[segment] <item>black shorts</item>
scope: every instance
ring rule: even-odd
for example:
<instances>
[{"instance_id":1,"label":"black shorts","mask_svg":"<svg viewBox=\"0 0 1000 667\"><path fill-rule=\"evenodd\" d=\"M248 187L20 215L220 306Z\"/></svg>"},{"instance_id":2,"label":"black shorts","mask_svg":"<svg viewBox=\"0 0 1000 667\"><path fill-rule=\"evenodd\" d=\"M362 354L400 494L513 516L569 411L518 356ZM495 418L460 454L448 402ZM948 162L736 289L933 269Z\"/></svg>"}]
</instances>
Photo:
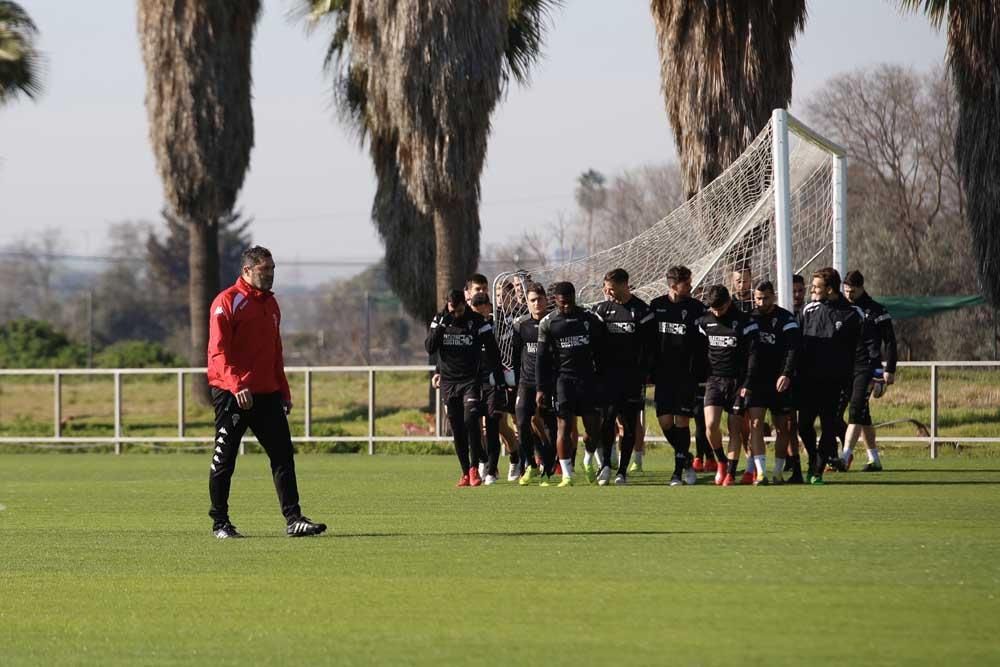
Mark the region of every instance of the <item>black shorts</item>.
<instances>
[{"instance_id":1,"label":"black shorts","mask_svg":"<svg viewBox=\"0 0 1000 667\"><path fill-rule=\"evenodd\" d=\"M560 375L556 382L556 412L559 417L586 416L598 414L600 403L599 387L596 378L573 378Z\"/></svg>"},{"instance_id":2,"label":"black shorts","mask_svg":"<svg viewBox=\"0 0 1000 667\"><path fill-rule=\"evenodd\" d=\"M671 378L657 378L654 396L657 416L670 415L675 415L691 417L695 415L698 402L699 387L695 379L691 377L675 376Z\"/></svg>"},{"instance_id":3,"label":"black shorts","mask_svg":"<svg viewBox=\"0 0 1000 667\"><path fill-rule=\"evenodd\" d=\"M644 387L643 379L639 372L620 372L610 371L599 377L601 394L600 399L605 407L618 406L629 404L641 404L644 399L643 393Z\"/></svg>"},{"instance_id":4,"label":"black shorts","mask_svg":"<svg viewBox=\"0 0 1000 667\"><path fill-rule=\"evenodd\" d=\"M491 418L496 417L508 412L508 391L506 387L497 387L486 382L481 384L481 393L482 413L486 416Z\"/></svg>"},{"instance_id":5,"label":"black shorts","mask_svg":"<svg viewBox=\"0 0 1000 667\"><path fill-rule=\"evenodd\" d=\"M705 407L723 407L727 413L732 413L734 405L738 396L740 388L740 384L737 378L727 378L714 376L710 376L707 380L705 389L704 404Z\"/></svg>"},{"instance_id":6,"label":"black shorts","mask_svg":"<svg viewBox=\"0 0 1000 667\"><path fill-rule=\"evenodd\" d=\"M778 392L776 388L777 376L772 381L768 380L758 385L748 386L749 396L747 402L747 408L763 408L771 411L772 415L789 414L795 410L791 394L791 385L785 392Z\"/></svg>"},{"instance_id":7,"label":"black shorts","mask_svg":"<svg viewBox=\"0 0 1000 667\"><path fill-rule=\"evenodd\" d=\"M452 383L442 382L441 387L441 396L446 406L459 404L464 405L469 403L470 413L476 415L481 413L481 387L478 381L461 383Z\"/></svg>"},{"instance_id":8,"label":"black shorts","mask_svg":"<svg viewBox=\"0 0 1000 667\"><path fill-rule=\"evenodd\" d=\"M838 414L843 415L844 411L848 410L848 423L871 427L872 423L870 412L870 392L872 373L866 369L855 373L850 384L846 384L841 391L838 407Z\"/></svg>"},{"instance_id":9,"label":"black shorts","mask_svg":"<svg viewBox=\"0 0 1000 667\"><path fill-rule=\"evenodd\" d=\"M515 404L515 414L518 423L521 423L537 414L543 416L554 413L554 392L550 389L543 392L547 399L547 403L540 406L537 403L537 394L538 388L533 384L519 384L517 388L517 392Z\"/></svg>"}]
</instances>

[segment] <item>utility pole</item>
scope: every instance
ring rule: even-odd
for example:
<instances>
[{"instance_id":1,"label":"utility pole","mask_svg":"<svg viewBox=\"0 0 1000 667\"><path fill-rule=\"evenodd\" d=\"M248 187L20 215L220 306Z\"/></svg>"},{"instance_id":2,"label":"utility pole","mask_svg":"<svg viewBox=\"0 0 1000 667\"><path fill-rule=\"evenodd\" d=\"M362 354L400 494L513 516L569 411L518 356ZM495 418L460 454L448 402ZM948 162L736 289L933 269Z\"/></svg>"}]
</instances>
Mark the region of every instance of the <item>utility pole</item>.
<instances>
[{"instance_id":1,"label":"utility pole","mask_svg":"<svg viewBox=\"0 0 1000 667\"><path fill-rule=\"evenodd\" d=\"M87 339L87 367L88 369L92 368L93 356L93 290L88 288L86 301L87 305L87 328L88 332Z\"/></svg>"}]
</instances>

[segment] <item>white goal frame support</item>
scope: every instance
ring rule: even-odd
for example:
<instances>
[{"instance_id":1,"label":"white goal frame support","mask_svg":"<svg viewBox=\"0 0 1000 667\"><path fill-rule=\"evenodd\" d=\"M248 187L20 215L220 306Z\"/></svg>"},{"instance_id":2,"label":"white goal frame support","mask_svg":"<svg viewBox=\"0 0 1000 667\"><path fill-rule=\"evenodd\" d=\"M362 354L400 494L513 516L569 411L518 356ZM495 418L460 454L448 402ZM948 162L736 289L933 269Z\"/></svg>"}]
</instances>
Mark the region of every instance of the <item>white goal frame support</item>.
<instances>
[{"instance_id":1,"label":"white goal frame support","mask_svg":"<svg viewBox=\"0 0 1000 667\"><path fill-rule=\"evenodd\" d=\"M793 310L792 297L792 275L795 271L792 258L791 192L789 154L789 131L793 132L798 137L815 145L832 154L832 243L833 266L843 278L847 269L846 198L846 153L845 149L821 136L783 109L775 109L772 114L772 156L775 205L775 242L778 302L780 306L788 310Z\"/></svg>"}]
</instances>

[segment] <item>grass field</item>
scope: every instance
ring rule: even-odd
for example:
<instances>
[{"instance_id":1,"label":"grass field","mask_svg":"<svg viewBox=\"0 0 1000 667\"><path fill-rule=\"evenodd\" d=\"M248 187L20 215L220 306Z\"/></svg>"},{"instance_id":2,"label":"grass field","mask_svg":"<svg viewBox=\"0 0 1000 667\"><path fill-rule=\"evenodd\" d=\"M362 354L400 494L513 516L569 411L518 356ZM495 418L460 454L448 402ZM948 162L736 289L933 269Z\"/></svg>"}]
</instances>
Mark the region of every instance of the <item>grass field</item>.
<instances>
[{"instance_id":1,"label":"grass field","mask_svg":"<svg viewBox=\"0 0 1000 667\"><path fill-rule=\"evenodd\" d=\"M1000 368L943 368L939 378L939 434L943 436L986 437L1000 435ZM365 373L318 374L313 375L312 434L316 436L357 436L367 434L367 377ZM427 404L426 373L413 372L376 373L376 434L385 436L432 435L433 420L418 409ZM136 375L123 377L123 435L146 437L177 436L176 379L171 376ZM51 378L0 376L0 436L51 436L53 432L53 388ZM113 398L114 392L112 377L66 376L63 380L62 433L67 436L109 436L114 434ZM872 401L872 413L876 423L912 419L880 429L880 435L922 436L919 425L930 427L930 372L928 368L900 368L898 380L882 399ZM189 378L185 418L188 436L214 436L211 410L198 404L191 395ZM304 435L303 374L291 373L289 379L297 407L290 420L294 435ZM363 444L310 445L317 449L359 450ZM648 424L655 424L655 415L650 405ZM650 435L661 435L654 425Z\"/></svg>"},{"instance_id":2,"label":"grass field","mask_svg":"<svg viewBox=\"0 0 1000 667\"><path fill-rule=\"evenodd\" d=\"M451 458L300 455L297 462L306 514L332 524L328 536L299 540L285 538L264 456L248 455L238 463L231 508L233 519L249 540L214 541L207 516L207 459L203 456L13 455L0 458L0 664L537 664L999 664L1000 643L994 627L1000 615L1000 456L945 453L938 461L888 456L886 473L830 475L827 487L666 488L668 457L651 455L646 474L627 487L521 488L506 484L476 489L454 489L457 466Z\"/></svg>"}]
</instances>

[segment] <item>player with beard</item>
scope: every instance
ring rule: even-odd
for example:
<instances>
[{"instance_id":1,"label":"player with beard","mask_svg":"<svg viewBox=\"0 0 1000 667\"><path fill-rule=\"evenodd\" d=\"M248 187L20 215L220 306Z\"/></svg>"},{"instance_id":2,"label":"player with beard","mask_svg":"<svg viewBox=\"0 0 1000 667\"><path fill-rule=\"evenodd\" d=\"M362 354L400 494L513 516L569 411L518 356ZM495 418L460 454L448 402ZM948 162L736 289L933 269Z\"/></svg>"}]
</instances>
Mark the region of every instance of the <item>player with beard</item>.
<instances>
[{"instance_id":1,"label":"player with beard","mask_svg":"<svg viewBox=\"0 0 1000 667\"><path fill-rule=\"evenodd\" d=\"M627 484L627 473L635 443L637 426L643 403L644 382L649 366L648 360L652 346L653 316L645 302L630 292L628 272L618 267L604 275L604 287L610 298L594 307L594 311L604 322L607 334L604 349L602 384L604 409L602 417L602 466L596 478L599 485L607 485L610 479L611 451L617 429L617 421L621 421L622 435L620 442L618 468L614 484L621 485ZM589 478L592 473L591 469L585 468Z\"/></svg>"},{"instance_id":2,"label":"player with beard","mask_svg":"<svg viewBox=\"0 0 1000 667\"><path fill-rule=\"evenodd\" d=\"M543 286L536 283L529 283L526 288L526 299L529 312L515 320L512 341L512 359L516 377L517 395L515 403L515 413L518 430L520 458L524 465L524 471L519 480L521 486L528 486L538 473L542 476L541 484L548 487L548 479L554 471L555 459L556 419L550 405L541 405L536 402L538 392L537 373L538 329L547 309L547 297ZM543 438L535 435L536 417L541 417L547 437ZM536 468L535 459L536 452L542 461L541 469ZM547 387L542 393L548 396L553 396L553 387Z\"/></svg>"},{"instance_id":3,"label":"player with beard","mask_svg":"<svg viewBox=\"0 0 1000 667\"><path fill-rule=\"evenodd\" d=\"M707 293L708 311L697 320L698 330L707 340L708 377L705 390L704 409L710 442L717 459L727 463L719 466L715 478L716 485L729 486L733 484L740 453L742 428L745 421L743 415L748 392L747 383L754 375L754 348L751 343L758 326L745 314L735 307L727 289L721 285L710 287ZM724 411L728 413L729 440L728 453L722 451L721 418Z\"/></svg>"},{"instance_id":4,"label":"player with beard","mask_svg":"<svg viewBox=\"0 0 1000 667\"><path fill-rule=\"evenodd\" d=\"M691 297L691 272L686 266L673 266L667 272L667 293L654 299L649 306L654 317L655 335L652 359L652 376L654 381L657 418L665 437L675 453L673 474L670 481L671 486L696 483L696 477L690 452L691 433L689 426L690 420L702 407L696 404L699 380L703 372L706 339L699 333L696 323L705 313L705 305Z\"/></svg>"},{"instance_id":5,"label":"player with beard","mask_svg":"<svg viewBox=\"0 0 1000 667\"><path fill-rule=\"evenodd\" d=\"M478 486L483 483L477 465L485 459L482 451L480 418L481 414L481 371L485 352L495 368L499 368L499 353L493 333L493 327L478 313L467 306L464 294L458 290L451 290L444 308L431 322L425 344L428 354L437 353L441 391L453 435L455 450L463 472L457 486ZM498 386L503 384L502 374L493 380Z\"/></svg>"},{"instance_id":6,"label":"player with beard","mask_svg":"<svg viewBox=\"0 0 1000 667\"><path fill-rule=\"evenodd\" d=\"M601 419L596 398L599 391L598 374L603 355L605 326L597 315L576 305L575 287L570 282L557 282L552 289L556 309L544 317L538 326L537 371L538 390L535 403L546 405L548 392L555 388L557 419L557 436L556 447L563 478L559 487L572 486L572 431L577 416L581 417L588 437L595 448L599 446L601 434Z\"/></svg>"},{"instance_id":7,"label":"player with beard","mask_svg":"<svg viewBox=\"0 0 1000 667\"><path fill-rule=\"evenodd\" d=\"M776 430L774 479L775 483L783 483L782 474L793 420L789 417L795 410L789 399L800 341L800 327L792 313L776 305L774 287L770 281L764 281L756 287L754 295L756 306L750 317L758 326L755 341L755 375L749 383L748 410L751 432L751 448L756 469L755 485L767 485L763 420L766 411L770 410Z\"/></svg>"}]
</instances>

